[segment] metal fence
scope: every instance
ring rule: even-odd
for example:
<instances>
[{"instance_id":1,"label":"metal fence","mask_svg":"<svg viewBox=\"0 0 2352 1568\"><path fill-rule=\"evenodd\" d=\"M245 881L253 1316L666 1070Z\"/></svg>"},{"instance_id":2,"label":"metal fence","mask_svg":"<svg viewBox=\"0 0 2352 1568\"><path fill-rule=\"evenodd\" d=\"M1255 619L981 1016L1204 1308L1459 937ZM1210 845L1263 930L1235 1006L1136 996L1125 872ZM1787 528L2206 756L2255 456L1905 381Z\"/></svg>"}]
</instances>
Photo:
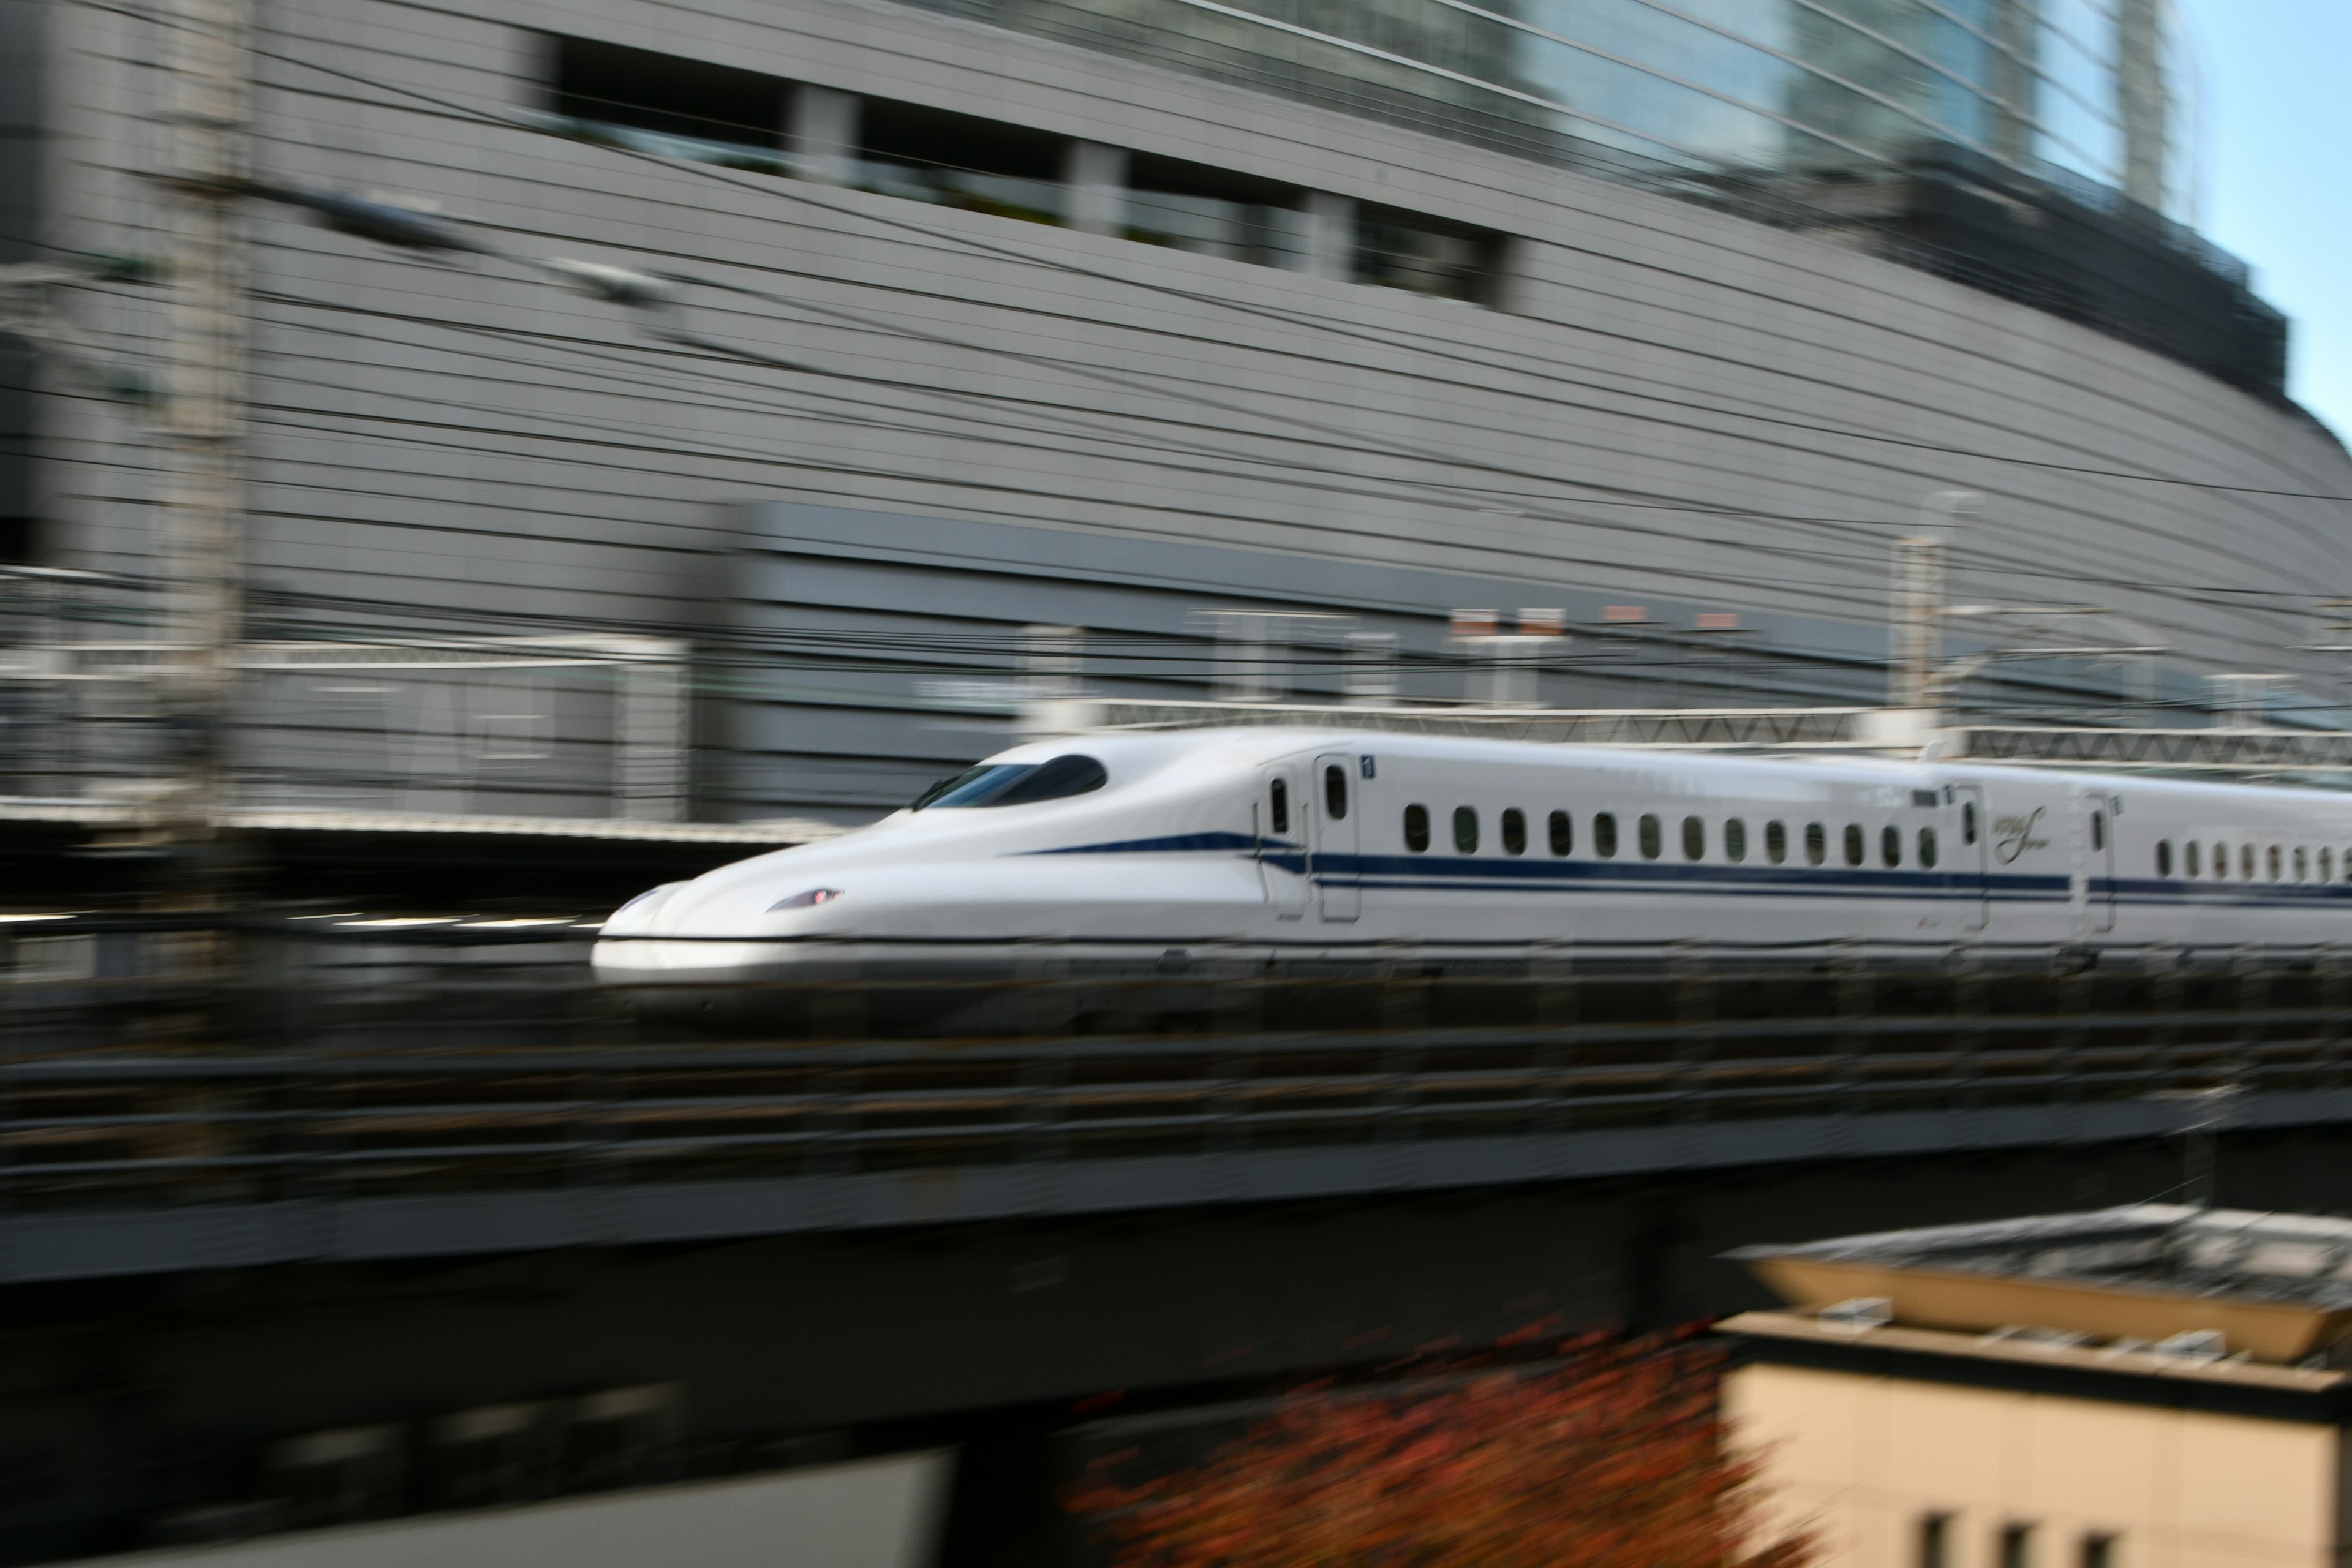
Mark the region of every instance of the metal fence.
<instances>
[{"instance_id":1,"label":"metal fence","mask_svg":"<svg viewBox=\"0 0 2352 1568\"><path fill-rule=\"evenodd\" d=\"M1411 949L1346 972L1270 966L1262 950L1193 949L1181 973L1087 973L1043 945L1008 978L916 986L840 972L785 989L744 988L723 1032L650 1015L588 978L582 959L593 929L567 921L371 922L352 918L201 930L163 921L73 921L13 938L0 999L0 1197L12 1206L226 1202L828 1175L1665 1129L1694 1135L1758 1120L2179 1101L2182 1127L2213 1094L2273 1095L2352 1088L2352 959L2336 950L2141 951L2097 957L2073 949L1731 948L1695 944L1663 955L1565 943L1530 957L1441 968ZM226 942L237 961L209 972L189 961Z\"/></svg>"}]
</instances>

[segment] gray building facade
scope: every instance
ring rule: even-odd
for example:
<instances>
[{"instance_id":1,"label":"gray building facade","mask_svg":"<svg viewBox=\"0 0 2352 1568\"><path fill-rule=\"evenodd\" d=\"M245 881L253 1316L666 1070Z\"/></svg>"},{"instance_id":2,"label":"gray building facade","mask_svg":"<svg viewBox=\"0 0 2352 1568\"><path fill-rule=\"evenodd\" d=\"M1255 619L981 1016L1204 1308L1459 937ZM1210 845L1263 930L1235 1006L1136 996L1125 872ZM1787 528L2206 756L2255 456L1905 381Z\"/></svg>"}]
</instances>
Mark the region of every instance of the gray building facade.
<instances>
[{"instance_id":1,"label":"gray building facade","mask_svg":"<svg viewBox=\"0 0 2352 1568\"><path fill-rule=\"evenodd\" d=\"M1783 120L1836 121L1822 96L1864 56L1912 63L1984 125L1944 124L1923 98L1853 160L1636 147L1527 98L1531 18L1431 3L1293 15L1162 0L1110 5L497 0L458 12L383 0L265 0L254 31L253 173L275 187L367 195L429 209L500 254L418 257L322 229L283 203L248 206L250 388L243 571L249 636L315 641L628 635L691 647L695 816L866 819L1005 740L1023 680L1207 691L1236 612L1285 617L1287 684L1336 694L1368 647L1407 695L1465 697L1450 613L1558 609L1571 633L1540 688L1552 702L1874 700L1883 689L1889 551L1937 491L1979 492L1953 537L1954 593L1984 604L2098 603L2120 645L2167 647L2157 673L2081 660L2053 676L2074 692L2187 703L2220 671L2288 671L2308 702L2335 703L2337 656L2310 651L2319 599L2352 591L2344 447L2282 395L2284 332L2235 266L2155 213L2168 151L2152 6L2102 7L2108 157L2073 170L2038 152L2056 59L1948 5L1858 32L1815 5L1771 49L1702 26L1708 59L1765 58L1740 89ZM49 5L42 60L39 238L64 252L168 253L158 160L169 23L109 8ZM151 418L46 370L26 483L30 559L152 586L163 455ZM548 767L558 721L500 693L436 698L434 757L474 781ZM155 364L169 320L155 289L78 289L68 310L124 366ZM391 790L425 717L322 679L302 700L340 711ZM563 291L529 260L551 257L676 275L675 301L650 312ZM1966 95L1938 38L1983 57ZM281 801L311 786L261 760ZM1602 38L1543 45L1591 64Z\"/></svg>"}]
</instances>

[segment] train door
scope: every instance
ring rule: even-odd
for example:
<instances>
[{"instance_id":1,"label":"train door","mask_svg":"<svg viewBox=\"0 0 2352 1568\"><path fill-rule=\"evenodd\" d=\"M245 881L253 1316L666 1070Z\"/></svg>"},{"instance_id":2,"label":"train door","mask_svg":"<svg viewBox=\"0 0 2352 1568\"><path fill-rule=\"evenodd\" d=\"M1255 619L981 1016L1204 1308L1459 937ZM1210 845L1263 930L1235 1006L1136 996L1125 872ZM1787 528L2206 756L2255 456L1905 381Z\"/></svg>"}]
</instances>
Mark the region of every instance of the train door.
<instances>
[{"instance_id":1,"label":"train door","mask_svg":"<svg viewBox=\"0 0 2352 1568\"><path fill-rule=\"evenodd\" d=\"M2070 790L2073 859L2069 893L2077 939L2113 931L2115 920L2115 839L2111 797L2076 786Z\"/></svg>"},{"instance_id":2,"label":"train door","mask_svg":"<svg viewBox=\"0 0 2352 1568\"><path fill-rule=\"evenodd\" d=\"M1982 786L1967 783L1953 787L1959 806L1960 854L1958 863L1963 876L1974 878L1976 900L1965 907L1964 930L1970 934L1981 933L1988 928L1991 905L1990 895L1990 835Z\"/></svg>"},{"instance_id":3,"label":"train door","mask_svg":"<svg viewBox=\"0 0 2352 1568\"><path fill-rule=\"evenodd\" d=\"M1293 920L1304 917L1307 880L1307 837L1297 767L1285 763L1265 770L1256 811L1257 857L1266 894L1280 919Z\"/></svg>"},{"instance_id":4,"label":"train door","mask_svg":"<svg viewBox=\"0 0 2352 1568\"><path fill-rule=\"evenodd\" d=\"M1321 918L1328 921L1352 921L1358 918L1360 899L1360 825L1353 757L1328 753L1315 759L1316 803L1320 808L1314 828L1314 870Z\"/></svg>"}]
</instances>

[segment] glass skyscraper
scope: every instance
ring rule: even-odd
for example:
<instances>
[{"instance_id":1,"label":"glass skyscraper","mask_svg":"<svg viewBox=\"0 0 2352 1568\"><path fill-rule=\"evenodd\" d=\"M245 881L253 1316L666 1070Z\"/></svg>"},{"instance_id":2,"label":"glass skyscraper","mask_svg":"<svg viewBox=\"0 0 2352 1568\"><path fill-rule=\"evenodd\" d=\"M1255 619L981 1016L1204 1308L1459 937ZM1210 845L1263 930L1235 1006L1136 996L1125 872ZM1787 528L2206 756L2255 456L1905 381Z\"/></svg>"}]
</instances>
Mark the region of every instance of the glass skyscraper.
<instances>
[{"instance_id":1,"label":"glass skyscraper","mask_svg":"<svg viewBox=\"0 0 2352 1568\"><path fill-rule=\"evenodd\" d=\"M2169 153L2173 71L2166 0L929 0L945 8L1483 141L1566 139L1628 169L1771 176L1892 168L1924 142L1957 146L2027 174L2060 169L2160 210L2179 210L2181 193Z\"/></svg>"}]
</instances>

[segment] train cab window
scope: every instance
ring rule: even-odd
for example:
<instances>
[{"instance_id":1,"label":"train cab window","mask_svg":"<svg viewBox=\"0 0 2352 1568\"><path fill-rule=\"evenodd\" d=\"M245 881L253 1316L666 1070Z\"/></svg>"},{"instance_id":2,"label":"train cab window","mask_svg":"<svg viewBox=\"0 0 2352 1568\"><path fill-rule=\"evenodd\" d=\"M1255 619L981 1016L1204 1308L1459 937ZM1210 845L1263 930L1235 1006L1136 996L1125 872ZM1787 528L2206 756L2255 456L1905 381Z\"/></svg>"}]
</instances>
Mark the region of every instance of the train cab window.
<instances>
[{"instance_id":1,"label":"train cab window","mask_svg":"<svg viewBox=\"0 0 2352 1568\"><path fill-rule=\"evenodd\" d=\"M1656 816L1644 814L1638 820L1638 840L1641 856L1646 860L1656 860L1662 853L1662 829L1660 820Z\"/></svg>"},{"instance_id":2,"label":"train cab window","mask_svg":"<svg viewBox=\"0 0 2352 1568\"><path fill-rule=\"evenodd\" d=\"M2239 860L2241 880L2252 881L2256 878L2254 847L2250 845L2241 846Z\"/></svg>"},{"instance_id":3,"label":"train cab window","mask_svg":"<svg viewBox=\"0 0 2352 1568\"><path fill-rule=\"evenodd\" d=\"M1747 828L1743 819L1732 818L1726 821L1723 832L1723 847L1727 858L1736 863L1745 861L1748 850Z\"/></svg>"},{"instance_id":4,"label":"train cab window","mask_svg":"<svg viewBox=\"0 0 2352 1568\"><path fill-rule=\"evenodd\" d=\"M1808 863L1816 866L1823 864L1826 858L1827 847L1826 831L1822 824L1817 822L1807 825L1805 831L1805 847Z\"/></svg>"},{"instance_id":5,"label":"train cab window","mask_svg":"<svg viewBox=\"0 0 2352 1568\"><path fill-rule=\"evenodd\" d=\"M2202 874L2200 842L2192 839L2183 842L2183 872L2187 878L2197 878Z\"/></svg>"},{"instance_id":6,"label":"train cab window","mask_svg":"<svg viewBox=\"0 0 2352 1568\"><path fill-rule=\"evenodd\" d=\"M1269 783L1268 809L1269 831L1277 834L1287 834L1290 828L1289 793L1286 779L1276 778Z\"/></svg>"},{"instance_id":7,"label":"train cab window","mask_svg":"<svg viewBox=\"0 0 2352 1568\"><path fill-rule=\"evenodd\" d=\"M2155 860L2157 872L2159 877L2168 878L2172 875L2172 846L2168 840L2159 840L2156 847Z\"/></svg>"},{"instance_id":8,"label":"train cab window","mask_svg":"<svg viewBox=\"0 0 2352 1568\"><path fill-rule=\"evenodd\" d=\"M1696 861L1704 858L1706 852L1706 830L1703 819L1692 815L1683 820L1681 833L1683 852L1686 859Z\"/></svg>"},{"instance_id":9,"label":"train cab window","mask_svg":"<svg viewBox=\"0 0 2352 1568\"><path fill-rule=\"evenodd\" d=\"M2300 882L2308 880L2308 853L2306 848L2299 847L2294 850L2293 857L2294 875L2296 881Z\"/></svg>"},{"instance_id":10,"label":"train cab window","mask_svg":"<svg viewBox=\"0 0 2352 1568\"><path fill-rule=\"evenodd\" d=\"M1977 808L1973 801L1962 803L1962 828L1964 844L1973 846L1978 839Z\"/></svg>"},{"instance_id":11,"label":"train cab window","mask_svg":"<svg viewBox=\"0 0 2352 1568\"><path fill-rule=\"evenodd\" d=\"M2105 847L2105 828L2104 814L2098 811L2090 813L2090 829L2091 846L2094 850L2104 850Z\"/></svg>"},{"instance_id":12,"label":"train cab window","mask_svg":"<svg viewBox=\"0 0 2352 1568\"><path fill-rule=\"evenodd\" d=\"M1936 830L1930 826L1918 829L1917 841L1918 861L1923 868L1932 869L1937 866L1938 858L1938 847Z\"/></svg>"},{"instance_id":13,"label":"train cab window","mask_svg":"<svg viewBox=\"0 0 2352 1568\"><path fill-rule=\"evenodd\" d=\"M1479 825L1477 814L1475 808L1465 805L1456 807L1453 815L1453 828L1454 841L1458 853L1467 855L1475 853L1479 845Z\"/></svg>"},{"instance_id":14,"label":"train cab window","mask_svg":"<svg viewBox=\"0 0 2352 1568\"><path fill-rule=\"evenodd\" d=\"M1039 803L1077 795L1101 788L1108 783L1108 772L1098 760L1080 754L1066 754L1037 763L984 763L931 786L913 805L912 809L994 807Z\"/></svg>"},{"instance_id":15,"label":"train cab window","mask_svg":"<svg viewBox=\"0 0 2352 1568\"><path fill-rule=\"evenodd\" d=\"M1415 804L1407 805L1403 813L1403 831L1406 847L1412 853L1423 853L1428 849L1430 843L1430 820L1426 806Z\"/></svg>"},{"instance_id":16,"label":"train cab window","mask_svg":"<svg viewBox=\"0 0 2352 1568\"><path fill-rule=\"evenodd\" d=\"M1902 834L1899 828L1891 825L1883 828L1881 837L1881 854L1883 864L1889 868L1899 867L1902 862Z\"/></svg>"},{"instance_id":17,"label":"train cab window","mask_svg":"<svg viewBox=\"0 0 2352 1568\"><path fill-rule=\"evenodd\" d=\"M1766 856L1769 861L1776 866L1786 860L1788 846L1785 824L1777 819L1767 822L1764 835Z\"/></svg>"},{"instance_id":18,"label":"train cab window","mask_svg":"<svg viewBox=\"0 0 2352 1568\"><path fill-rule=\"evenodd\" d=\"M1864 864L1865 858L1865 837L1863 828L1857 825L1848 825L1843 831L1843 851L1845 862L1849 867L1858 867Z\"/></svg>"},{"instance_id":19,"label":"train cab window","mask_svg":"<svg viewBox=\"0 0 2352 1568\"><path fill-rule=\"evenodd\" d=\"M1618 826L1614 815L1610 813L1596 814L1592 821L1592 830L1595 854L1603 858L1613 858L1618 851Z\"/></svg>"},{"instance_id":20,"label":"train cab window","mask_svg":"<svg viewBox=\"0 0 2352 1568\"><path fill-rule=\"evenodd\" d=\"M2279 846L2272 845L2267 847L2265 858L2268 879L2274 882L2280 880L2282 876L2282 852Z\"/></svg>"},{"instance_id":21,"label":"train cab window","mask_svg":"<svg viewBox=\"0 0 2352 1568\"><path fill-rule=\"evenodd\" d=\"M1342 820L1347 816L1349 806L1349 791L1347 773L1344 768L1336 764L1327 764L1324 770L1324 794L1328 818L1334 821Z\"/></svg>"},{"instance_id":22,"label":"train cab window","mask_svg":"<svg viewBox=\"0 0 2352 1568\"><path fill-rule=\"evenodd\" d=\"M1573 848L1572 821L1569 814L1563 811L1554 811L1549 814L1548 824L1549 844L1551 854L1556 857L1565 857L1570 854Z\"/></svg>"},{"instance_id":23,"label":"train cab window","mask_svg":"<svg viewBox=\"0 0 2352 1568\"><path fill-rule=\"evenodd\" d=\"M1526 818L1520 810L1513 808L1504 811L1500 820L1502 847L1507 854L1517 856L1524 854L1527 847Z\"/></svg>"}]
</instances>

